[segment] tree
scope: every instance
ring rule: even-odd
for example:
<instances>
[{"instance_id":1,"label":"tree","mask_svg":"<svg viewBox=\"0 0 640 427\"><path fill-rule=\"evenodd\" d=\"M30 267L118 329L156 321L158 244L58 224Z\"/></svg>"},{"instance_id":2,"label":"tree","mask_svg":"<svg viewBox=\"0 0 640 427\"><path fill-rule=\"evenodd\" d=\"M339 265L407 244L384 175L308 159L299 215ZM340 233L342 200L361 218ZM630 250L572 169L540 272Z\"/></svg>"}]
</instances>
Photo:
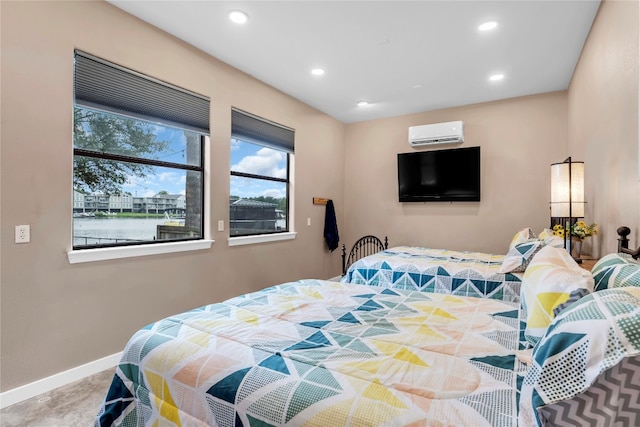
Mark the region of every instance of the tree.
<instances>
[{"instance_id":1,"label":"tree","mask_svg":"<svg viewBox=\"0 0 640 427\"><path fill-rule=\"evenodd\" d=\"M100 153L105 153L134 158L154 158L153 154L165 151L169 146L169 141L158 141L153 131L153 125L129 118L76 107L74 111L74 148ZM152 167L144 164L90 157L81 155L74 155L74 189L91 193L117 194L122 193L122 187L128 180L130 176L143 178L152 171Z\"/></svg>"},{"instance_id":2,"label":"tree","mask_svg":"<svg viewBox=\"0 0 640 427\"><path fill-rule=\"evenodd\" d=\"M286 211L287 201L286 203L286 198L275 198L271 196L258 196L256 197L251 197L250 199L274 204L278 206L277 209L281 210Z\"/></svg>"}]
</instances>

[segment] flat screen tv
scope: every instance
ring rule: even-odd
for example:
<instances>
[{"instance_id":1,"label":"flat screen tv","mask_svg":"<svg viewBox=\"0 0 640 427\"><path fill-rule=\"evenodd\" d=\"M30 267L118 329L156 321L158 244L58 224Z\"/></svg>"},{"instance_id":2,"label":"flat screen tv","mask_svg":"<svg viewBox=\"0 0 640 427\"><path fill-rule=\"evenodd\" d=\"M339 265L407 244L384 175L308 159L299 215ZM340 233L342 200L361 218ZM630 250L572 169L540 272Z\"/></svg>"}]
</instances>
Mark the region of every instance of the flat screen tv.
<instances>
[{"instance_id":1,"label":"flat screen tv","mask_svg":"<svg viewBox=\"0 0 640 427\"><path fill-rule=\"evenodd\" d=\"M458 201L480 201L480 147L462 148L424 151L398 154L398 178L399 202Z\"/></svg>"}]
</instances>

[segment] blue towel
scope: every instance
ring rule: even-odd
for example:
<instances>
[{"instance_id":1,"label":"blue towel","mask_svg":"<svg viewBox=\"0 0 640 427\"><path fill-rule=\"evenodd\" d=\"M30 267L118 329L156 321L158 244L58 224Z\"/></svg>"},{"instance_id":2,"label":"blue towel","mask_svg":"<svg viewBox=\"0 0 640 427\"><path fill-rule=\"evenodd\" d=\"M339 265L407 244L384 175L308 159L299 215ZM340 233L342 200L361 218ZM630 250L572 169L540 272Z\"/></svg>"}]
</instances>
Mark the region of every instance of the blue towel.
<instances>
[{"instance_id":1,"label":"blue towel","mask_svg":"<svg viewBox=\"0 0 640 427\"><path fill-rule=\"evenodd\" d=\"M326 207L324 229L324 236L327 243L328 247L331 252L337 248L339 244L339 237L337 223L334 206L332 200L328 200Z\"/></svg>"}]
</instances>

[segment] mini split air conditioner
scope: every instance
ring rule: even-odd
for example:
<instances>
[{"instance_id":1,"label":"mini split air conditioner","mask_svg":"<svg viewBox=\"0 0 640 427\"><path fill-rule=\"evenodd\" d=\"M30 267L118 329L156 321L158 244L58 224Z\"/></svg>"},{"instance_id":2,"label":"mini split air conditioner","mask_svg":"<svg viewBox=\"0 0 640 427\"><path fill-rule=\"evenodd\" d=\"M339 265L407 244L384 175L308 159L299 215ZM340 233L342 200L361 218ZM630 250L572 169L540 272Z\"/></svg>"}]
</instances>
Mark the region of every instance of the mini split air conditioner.
<instances>
[{"instance_id":1,"label":"mini split air conditioner","mask_svg":"<svg viewBox=\"0 0 640 427\"><path fill-rule=\"evenodd\" d=\"M440 123L409 127L409 144L413 147L419 147L434 144L460 143L464 142L463 125L463 121L454 121L450 122Z\"/></svg>"}]
</instances>

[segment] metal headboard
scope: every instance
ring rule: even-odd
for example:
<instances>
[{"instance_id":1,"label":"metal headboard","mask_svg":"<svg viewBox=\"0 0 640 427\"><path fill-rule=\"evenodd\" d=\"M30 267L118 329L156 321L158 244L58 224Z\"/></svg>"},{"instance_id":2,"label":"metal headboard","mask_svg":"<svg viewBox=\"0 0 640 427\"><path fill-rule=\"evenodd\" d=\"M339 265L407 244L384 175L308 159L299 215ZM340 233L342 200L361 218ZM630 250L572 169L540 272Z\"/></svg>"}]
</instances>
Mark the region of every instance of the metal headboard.
<instances>
[{"instance_id":1,"label":"metal headboard","mask_svg":"<svg viewBox=\"0 0 640 427\"><path fill-rule=\"evenodd\" d=\"M375 236L371 235L363 236L355 242L349 253L348 258L346 252L346 246L342 244L342 275L344 276L349 266L358 260L366 256L372 255L388 248L388 239L385 235L384 245L381 240Z\"/></svg>"}]
</instances>

